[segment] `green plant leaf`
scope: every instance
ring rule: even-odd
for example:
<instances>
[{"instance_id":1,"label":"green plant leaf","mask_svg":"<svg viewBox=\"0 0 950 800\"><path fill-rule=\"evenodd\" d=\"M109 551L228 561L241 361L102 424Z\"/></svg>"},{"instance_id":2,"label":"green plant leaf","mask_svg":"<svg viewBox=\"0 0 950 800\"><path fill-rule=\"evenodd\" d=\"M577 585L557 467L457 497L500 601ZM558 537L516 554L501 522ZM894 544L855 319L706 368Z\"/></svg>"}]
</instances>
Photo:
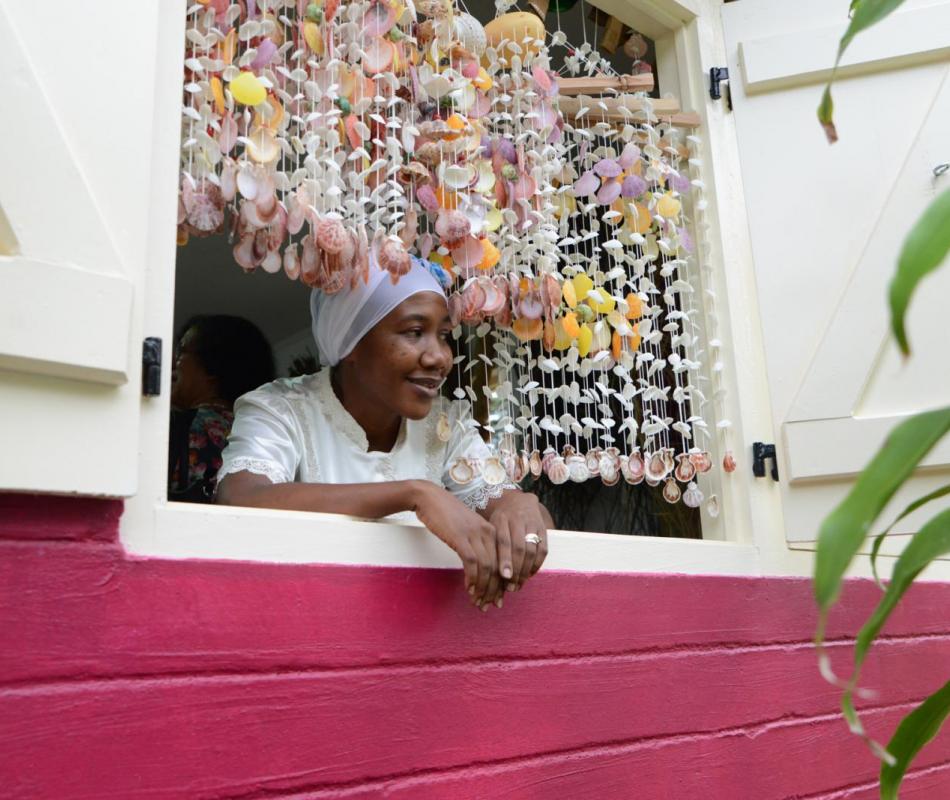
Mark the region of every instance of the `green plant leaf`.
<instances>
[{"instance_id":1,"label":"green plant leaf","mask_svg":"<svg viewBox=\"0 0 950 800\"><path fill-rule=\"evenodd\" d=\"M950 407L915 415L900 424L893 430L842 503L823 521L818 537L813 585L816 599L823 613L837 600L843 575L869 532L871 526L897 490L911 474L917 465L950 428Z\"/></svg>"},{"instance_id":2,"label":"green plant leaf","mask_svg":"<svg viewBox=\"0 0 950 800\"><path fill-rule=\"evenodd\" d=\"M917 222L905 240L898 263L897 272L890 285L889 294L892 331L902 352L908 356L909 350L905 327L905 315L914 291L921 280L940 265L950 251L950 188L934 200Z\"/></svg>"},{"instance_id":3,"label":"green plant leaf","mask_svg":"<svg viewBox=\"0 0 950 800\"><path fill-rule=\"evenodd\" d=\"M901 721L886 749L894 756L894 765L882 764L880 775L880 800L897 800L899 787L910 763L920 750L938 733L950 710L950 681L940 689L931 695Z\"/></svg>"},{"instance_id":4,"label":"green plant leaf","mask_svg":"<svg viewBox=\"0 0 950 800\"><path fill-rule=\"evenodd\" d=\"M833 105L831 90L844 51L857 34L883 19L899 7L905 0L852 0L849 10L850 23L840 42L831 77L826 85L818 111L818 118L831 145L839 138L833 120Z\"/></svg>"},{"instance_id":5,"label":"green plant leaf","mask_svg":"<svg viewBox=\"0 0 950 800\"><path fill-rule=\"evenodd\" d=\"M860 668L871 644L901 598L918 574L935 559L950 552L950 509L942 512L928 522L913 536L895 564L892 576L884 595L877 607L857 636L854 653L855 675L851 682L856 683L857 672Z\"/></svg>"},{"instance_id":6,"label":"green plant leaf","mask_svg":"<svg viewBox=\"0 0 950 800\"><path fill-rule=\"evenodd\" d=\"M897 523L924 505L950 493L950 485L939 488L928 494L919 498L910 504L879 534L875 537L870 555L870 561L873 575L876 582L880 588L884 588L878 575L876 562L879 551L885 538Z\"/></svg>"}]
</instances>

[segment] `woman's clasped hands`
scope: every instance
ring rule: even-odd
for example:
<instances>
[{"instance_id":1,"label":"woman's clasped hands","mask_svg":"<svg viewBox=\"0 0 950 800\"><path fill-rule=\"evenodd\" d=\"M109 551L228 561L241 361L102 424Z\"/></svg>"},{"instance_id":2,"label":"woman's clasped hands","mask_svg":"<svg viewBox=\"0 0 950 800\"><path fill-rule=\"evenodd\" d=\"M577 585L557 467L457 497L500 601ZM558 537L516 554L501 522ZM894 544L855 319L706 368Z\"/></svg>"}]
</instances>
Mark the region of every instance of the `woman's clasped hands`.
<instances>
[{"instance_id":1,"label":"woman's clasped hands","mask_svg":"<svg viewBox=\"0 0 950 800\"><path fill-rule=\"evenodd\" d=\"M548 551L547 530L554 525L550 516L534 495L515 490L507 491L489 502L483 513L474 512L444 488L421 480L414 488L416 497L414 508L417 517L428 529L456 552L461 559L465 575L465 585L475 605L485 611L493 604L501 609L505 591L517 591L541 568Z\"/></svg>"}]
</instances>

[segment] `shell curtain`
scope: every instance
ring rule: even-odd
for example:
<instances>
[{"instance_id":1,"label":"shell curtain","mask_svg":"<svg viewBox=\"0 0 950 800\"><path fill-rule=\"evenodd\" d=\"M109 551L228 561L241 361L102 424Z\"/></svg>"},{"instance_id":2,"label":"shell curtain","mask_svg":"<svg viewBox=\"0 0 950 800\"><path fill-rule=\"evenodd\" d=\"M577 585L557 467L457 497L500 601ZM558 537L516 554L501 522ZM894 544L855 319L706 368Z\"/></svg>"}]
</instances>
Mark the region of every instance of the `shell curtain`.
<instances>
[{"instance_id":1,"label":"shell curtain","mask_svg":"<svg viewBox=\"0 0 950 800\"><path fill-rule=\"evenodd\" d=\"M539 17L525 12L504 13L486 26L448 0L243 0L200 0L187 9L178 241L227 231L236 263L247 272L259 269L332 293L365 278L372 254L395 281L409 269L412 256L426 259L447 288L457 348L455 396L488 411L458 423L484 429L495 453L481 464L462 459L450 468L461 484L480 473L489 484L547 476L553 483L594 480L662 485L663 498L718 513L718 499L701 491L702 476L714 467L710 451L723 451L728 421L719 422L720 442L703 415L720 394L714 341L701 327L715 318L703 300L693 238L704 207L692 134L657 119L642 94L638 106L622 102L629 95L613 89L566 117L559 109L559 73L551 69L553 50L564 47L564 73L607 74L611 68L587 45L571 48L561 30L547 34ZM634 35L625 50L642 56L642 39ZM448 440L448 415L442 414L438 434ZM736 466L727 450L722 465L729 472Z\"/></svg>"}]
</instances>

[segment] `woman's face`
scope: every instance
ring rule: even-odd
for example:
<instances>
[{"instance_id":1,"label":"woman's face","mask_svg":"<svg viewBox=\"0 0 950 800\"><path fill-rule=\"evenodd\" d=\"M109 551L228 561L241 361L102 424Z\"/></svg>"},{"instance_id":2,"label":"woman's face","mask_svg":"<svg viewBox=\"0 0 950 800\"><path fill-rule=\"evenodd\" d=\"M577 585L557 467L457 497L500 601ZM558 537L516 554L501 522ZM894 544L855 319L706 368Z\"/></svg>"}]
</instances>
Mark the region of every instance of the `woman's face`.
<instances>
[{"instance_id":1,"label":"woman's face","mask_svg":"<svg viewBox=\"0 0 950 800\"><path fill-rule=\"evenodd\" d=\"M452 353L449 343L452 328L444 296L433 292L415 294L399 305L373 328L344 360L350 367L350 374L359 384L359 395L373 405L409 419L422 419L428 414L452 363Z\"/></svg>"},{"instance_id":2,"label":"woman's face","mask_svg":"<svg viewBox=\"0 0 950 800\"><path fill-rule=\"evenodd\" d=\"M214 380L208 376L195 351L197 331L191 327L183 336L172 368L172 381L171 402L174 407L183 409L192 408L214 396Z\"/></svg>"}]
</instances>

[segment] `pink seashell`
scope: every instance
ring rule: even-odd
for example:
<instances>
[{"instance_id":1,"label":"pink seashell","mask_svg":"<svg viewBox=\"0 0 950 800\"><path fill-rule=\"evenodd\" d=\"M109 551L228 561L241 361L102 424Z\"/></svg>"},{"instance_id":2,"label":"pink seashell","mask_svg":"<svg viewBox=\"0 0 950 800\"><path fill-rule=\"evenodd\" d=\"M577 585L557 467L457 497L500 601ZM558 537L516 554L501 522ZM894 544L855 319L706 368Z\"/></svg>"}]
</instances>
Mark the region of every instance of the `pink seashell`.
<instances>
[{"instance_id":1,"label":"pink seashell","mask_svg":"<svg viewBox=\"0 0 950 800\"><path fill-rule=\"evenodd\" d=\"M542 463L542 458L540 452L536 449L531 452L528 461L529 471L532 476L536 478L540 476L543 468Z\"/></svg>"},{"instance_id":2,"label":"pink seashell","mask_svg":"<svg viewBox=\"0 0 950 800\"><path fill-rule=\"evenodd\" d=\"M187 212L186 220L196 234L201 235L207 235L217 231L224 225L224 200L219 187L207 181L200 190L193 192L190 203L185 198L185 205Z\"/></svg>"},{"instance_id":3,"label":"pink seashell","mask_svg":"<svg viewBox=\"0 0 950 800\"><path fill-rule=\"evenodd\" d=\"M368 283L370 266L369 247L368 237L365 225L360 223L356 232L353 272L351 280L351 285L354 289L357 281L362 280L364 284Z\"/></svg>"},{"instance_id":4,"label":"pink seashell","mask_svg":"<svg viewBox=\"0 0 950 800\"><path fill-rule=\"evenodd\" d=\"M562 457L555 454L549 459L545 459L544 467L544 471L548 478L553 484L558 485L566 483L570 477L569 469Z\"/></svg>"},{"instance_id":5,"label":"pink seashell","mask_svg":"<svg viewBox=\"0 0 950 800\"><path fill-rule=\"evenodd\" d=\"M237 163L232 159L225 157L220 178L221 184L221 194L225 202L231 202L235 198L237 191Z\"/></svg>"},{"instance_id":6,"label":"pink seashell","mask_svg":"<svg viewBox=\"0 0 950 800\"><path fill-rule=\"evenodd\" d=\"M514 164L517 160L517 153L513 142L506 138L500 137L495 140L493 155L493 160L496 155L501 159L503 163L507 163ZM500 166L496 171L500 171Z\"/></svg>"},{"instance_id":7,"label":"pink seashell","mask_svg":"<svg viewBox=\"0 0 950 800\"><path fill-rule=\"evenodd\" d=\"M736 462L731 451L726 451L723 460L723 470L728 473L732 473L736 470L737 466Z\"/></svg>"},{"instance_id":8,"label":"pink seashell","mask_svg":"<svg viewBox=\"0 0 950 800\"><path fill-rule=\"evenodd\" d=\"M259 180L256 171L252 168L239 169L237 176L237 187L242 197L247 200L254 200L257 196L259 185Z\"/></svg>"},{"instance_id":9,"label":"pink seashell","mask_svg":"<svg viewBox=\"0 0 950 800\"><path fill-rule=\"evenodd\" d=\"M243 199L240 203L240 220L244 227L255 231L265 228L267 224L260 217L256 205L251 201Z\"/></svg>"},{"instance_id":10,"label":"pink seashell","mask_svg":"<svg viewBox=\"0 0 950 800\"><path fill-rule=\"evenodd\" d=\"M268 234L265 228L254 232L253 255L257 266L259 266L268 253Z\"/></svg>"},{"instance_id":11,"label":"pink seashell","mask_svg":"<svg viewBox=\"0 0 950 800\"><path fill-rule=\"evenodd\" d=\"M340 254L348 240L347 232L341 220L330 217L324 217L318 224L315 231L316 242L324 252L333 255Z\"/></svg>"},{"instance_id":12,"label":"pink seashell","mask_svg":"<svg viewBox=\"0 0 950 800\"><path fill-rule=\"evenodd\" d=\"M233 249L233 256L238 265L247 273L253 272L257 265L253 252L255 237L254 232L248 232L243 235Z\"/></svg>"},{"instance_id":13,"label":"pink seashell","mask_svg":"<svg viewBox=\"0 0 950 800\"><path fill-rule=\"evenodd\" d=\"M459 267L462 272L463 277L471 277L484 255L483 249L480 240L472 236L468 236L460 245L451 249L451 254L455 265Z\"/></svg>"},{"instance_id":14,"label":"pink seashell","mask_svg":"<svg viewBox=\"0 0 950 800\"><path fill-rule=\"evenodd\" d=\"M407 274L411 267L411 260L401 240L397 238L387 238L380 248L378 258L380 267L390 273L391 281L395 284L400 276Z\"/></svg>"},{"instance_id":15,"label":"pink seashell","mask_svg":"<svg viewBox=\"0 0 950 800\"><path fill-rule=\"evenodd\" d=\"M491 101L484 92L478 91L476 94L476 98L474 103L468 111L466 115L469 119L478 119L484 117L491 109Z\"/></svg>"},{"instance_id":16,"label":"pink seashell","mask_svg":"<svg viewBox=\"0 0 950 800\"><path fill-rule=\"evenodd\" d=\"M411 206L407 209L403 227L400 229L399 237L408 251L414 245L418 231L418 216L415 208Z\"/></svg>"},{"instance_id":17,"label":"pink seashell","mask_svg":"<svg viewBox=\"0 0 950 800\"><path fill-rule=\"evenodd\" d=\"M270 38L264 38L257 47L257 51L255 56L250 65L253 70L260 70L270 64L277 52L277 46Z\"/></svg>"},{"instance_id":18,"label":"pink seashell","mask_svg":"<svg viewBox=\"0 0 950 800\"><path fill-rule=\"evenodd\" d=\"M657 452L652 454L648 454L644 457L645 471L645 478L649 481L656 483L664 478L668 471L664 462L662 453Z\"/></svg>"},{"instance_id":19,"label":"pink seashell","mask_svg":"<svg viewBox=\"0 0 950 800\"><path fill-rule=\"evenodd\" d=\"M439 202L431 185L427 184L420 185L416 192L416 197L422 207L429 212L437 212L440 208Z\"/></svg>"},{"instance_id":20,"label":"pink seashell","mask_svg":"<svg viewBox=\"0 0 950 800\"><path fill-rule=\"evenodd\" d=\"M461 74L468 79L472 79L477 77L479 69L479 62L474 59L468 59L463 61L461 67Z\"/></svg>"},{"instance_id":21,"label":"pink seashell","mask_svg":"<svg viewBox=\"0 0 950 800\"><path fill-rule=\"evenodd\" d=\"M298 280L301 271L298 245L295 243L291 243L286 248L283 255L282 264L286 276L291 280Z\"/></svg>"},{"instance_id":22,"label":"pink seashell","mask_svg":"<svg viewBox=\"0 0 950 800\"><path fill-rule=\"evenodd\" d=\"M278 202L275 213L272 220L267 229L269 250L278 250L283 244L287 234L287 225L288 215L282 203Z\"/></svg>"},{"instance_id":23,"label":"pink seashell","mask_svg":"<svg viewBox=\"0 0 950 800\"><path fill-rule=\"evenodd\" d=\"M511 203L523 200L529 200L534 197L538 189L536 181L529 175L520 175L516 180L509 182L506 188L509 202Z\"/></svg>"},{"instance_id":24,"label":"pink seashell","mask_svg":"<svg viewBox=\"0 0 950 800\"><path fill-rule=\"evenodd\" d=\"M269 250L261 263L261 266L264 271L274 275L282 269L282 258L279 250Z\"/></svg>"},{"instance_id":25,"label":"pink seashell","mask_svg":"<svg viewBox=\"0 0 950 800\"><path fill-rule=\"evenodd\" d=\"M538 87L542 92L547 93L551 90L552 86L551 78L547 72L539 64L532 67L531 73Z\"/></svg>"},{"instance_id":26,"label":"pink seashell","mask_svg":"<svg viewBox=\"0 0 950 800\"><path fill-rule=\"evenodd\" d=\"M592 170L587 170L573 185L574 195L580 197L594 195L600 186L600 180Z\"/></svg>"},{"instance_id":27,"label":"pink seashell","mask_svg":"<svg viewBox=\"0 0 950 800\"><path fill-rule=\"evenodd\" d=\"M507 301L506 295L496 287L495 283L488 279L478 282L482 284L485 297L481 310L485 316L493 316L499 312Z\"/></svg>"},{"instance_id":28,"label":"pink seashell","mask_svg":"<svg viewBox=\"0 0 950 800\"><path fill-rule=\"evenodd\" d=\"M485 289L480 281L474 281L465 288L461 294L462 308L462 315L461 320L467 324L478 324L482 319L482 311L484 307L486 299Z\"/></svg>"},{"instance_id":29,"label":"pink seashell","mask_svg":"<svg viewBox=\"0 0 950 800\"><path fill-rule=\"evenodd\" d=\"M396 22L396 12L394 8L383 2L374 2L363 16L362 25L362 32L365 37L380 37L386 35L394 26Z\"/></svg>"},{"instance_id":30,"label":"pink seashell","mask_svg":"<svg viewBox=\"0 0 950 800\"><path fill-rule=\"evenodd\" d=\"M623 168L613 159L604 158L597 162L593 167L593 171L599 176L603 178L615 178L622 174Z\"/></svg>"},{"instance_id":31,"label":"pink seashell","mask_svg":"<svg viewBox=\"0 0 950 800\"><path fill-rule=\"evenodd\" d=\"M646 53L649 45L641 34L633 32L623 45L623 53L633 60L641 59Z\"/></svg>"},{"instance_id":32,"label":"pink seashell","mask_svg":"<svg viewBox=\"0 0 950 800\"><path fill-rule=\"evenodd\" d=\"M622 460L621 465L622 474L627 482L634 485L641 483L644 479L645 475L645 463L639 449L635 449L625 461Z\"/></svg>"},{"instance_id":33,"label":"pink seashell","mask_svg":"<svg viewBox=\"0 0 950 800\"><path fill-rule=\"evenodd\" d=\"M540 285L542 302L549 311L553 312L559 307L562 297L561 283L550 273L544 273L541 278Z\"/></svg>"},{"instance_id":34,"label":"pink seashell","mask_svg":"<svg viewBox=\"0 0 950 800\"><path fill-rule=\"evenodd\" d=\"M615 201L621 194L621 184L613 180L608 180L601 186L596 195L597 202L602 205L609 205Z\"/></svg>"},{"instance_id":35,"label":"pink seashell","mask_svg":"<svg viewBox=\"0 0 950 800\"><path fill-rule=\"evenodd\" d=\"M434 246L434 240L432 234L427 232L420 237L418 241L418 248L421 259L427 259L431 253Z\"/></svg>"},{"instance_id":36,"label":"pink seashell","mask_svg":"<svg viewBox=\"0 0 950 800\"><path fill-rule=\"evenodd\" d=\"M463 212L455 210L441 212L438 216L435 225L435 231L444 246L451 249L459 245L463 239L471 233L471 224L468 218Z\"/></svg>"},{"instance_id":37,"label":"pink seashell","mask_svg":"<svg viewBox=\"0 0 950 800\"><path fill-rule=\"evenodd\" d=\"M641 155L640 148L633 142L628 142L625 146L618 159L619 166L625 171L631 169L639 159Z\"/></svg>"},{"instance_id":38,"label":"pink seashell","mask_svg":"<svg viewBox=\"0 0 950 800\"><path fill-rule=\"evenodd\" d=\"M665 501L671 504L674 504L680 500L681 495L681 491L676 481L671 478L666 481L663 489L662 494Z\"/></svg>"},{"instance_id":39,"label":"pink seashell","mask_svg":"<svg viewBox=\"0 0 950 800\"><path fill-rule=\"evenodd\" d=\"M628 175L623 180L621 186L621 195L625 198L633 198L638 197L644 193L647 189L647 185L645 180L639 176L633 175Z\"/></svg>"},{"instance_id":40,"label":"pink seashell","mask_svg":"<svg viewBox=\"0 0 950 800\"><path fill-rule=\"evenodd\" d=\"M687 483L692 480L696 473L696 468L687 454L682 454L677 457L677 466L675 467L674 474L677 480L683 483Z\"/></svg>"},{"instance_id":41,"label":"pink seashell","mask_svg":"<svg viewBox=\"0 0 950 800\"><path fill-rule=\"evenodd\" d=\"M318 280L318 275L319 263L321 254L312 235L308 235L304 237L302 244L302 252L300 261L301 279L308 286L315 287Z\"/></svg>"},{"instance_id":42,"label":"pink seashell","mask_svg":"<svg viewBox=\"0 0 950 800\"><path fill-rule=\"evenodd\" d=\"M595 477L600 475L600 461L601 451L597 448L588 451L585 457L585 461L589 474Z\"/></svg>"},{"instance_id":43,"label":"pink seashell","mask_svg":"<svg viewBox=\"0 0 950 800\"><path fill-rule=\"evenodd\" d=\"M704 473L709 472L712 467L712 461L708 452L704 451L702 452L694 452L689 455L689 459L695 467L698 473Z\"/></svg>"},{"instance_id":44,"label":"pink seashell","mask_svg":"<svg viewBox=\"0 0 950 800\"><path fill-rule=\"evenodd\" d=\"M462 296L457 292L449 295L447 302L450 320L452 327L458 326L461 322L463 311L463 303Z\"/></svg>"},{"instance_id":45,"label":"pink seashell","mask_svg":"<svg viewBox=\"0 0 950 800\"><path fill-rule=\"evenodd\" d=\"M220 123L221 130L218 135L218 142L219 148L222 154L227 155L234 147L237 141L239 130L237 122L235 121L230 111L225 114Z\"/></svg>"}]
</instances>

